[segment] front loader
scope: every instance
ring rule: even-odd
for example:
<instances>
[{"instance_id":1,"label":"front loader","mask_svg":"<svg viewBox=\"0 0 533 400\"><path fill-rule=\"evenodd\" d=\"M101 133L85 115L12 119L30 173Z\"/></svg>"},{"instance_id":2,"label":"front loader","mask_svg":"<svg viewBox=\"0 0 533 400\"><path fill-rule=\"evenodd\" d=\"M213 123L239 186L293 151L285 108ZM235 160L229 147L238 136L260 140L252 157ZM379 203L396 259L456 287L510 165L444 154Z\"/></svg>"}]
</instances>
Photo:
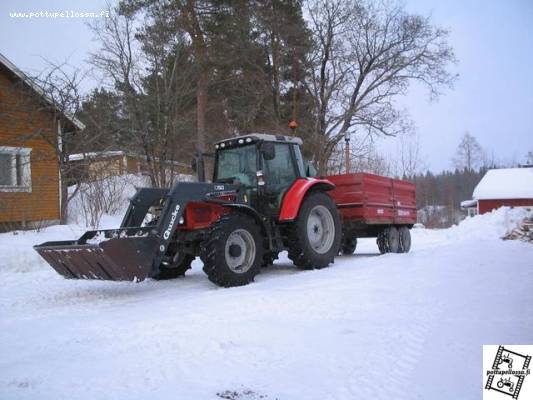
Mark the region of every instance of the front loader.
<instances>
[{"instance_id":1,"label":"front loader","mask_svg":"<svg viewBox=\"0 0 533 400\"><path fill-rule=\"evenodd\" d=\"M204 264L204 271L212 282L224 287L244 285L251 282L263 266L271 264L281 251L286 250L296 266L303 268L322 268L332 263L339 250L341 239L341 222L335 204L327 192L335 187L329 180L313 178L300 153L301 138L255 134L224 140L216 144L213 183L178 182L172 189L140 188L133 197L119 229L88 231L76 241L48 242L35 246L36 251L60 274L67 278L140 281L148 277L156 279L172 279L184 274L196 256L200 256Z\"/></svg>"}]
</instances>

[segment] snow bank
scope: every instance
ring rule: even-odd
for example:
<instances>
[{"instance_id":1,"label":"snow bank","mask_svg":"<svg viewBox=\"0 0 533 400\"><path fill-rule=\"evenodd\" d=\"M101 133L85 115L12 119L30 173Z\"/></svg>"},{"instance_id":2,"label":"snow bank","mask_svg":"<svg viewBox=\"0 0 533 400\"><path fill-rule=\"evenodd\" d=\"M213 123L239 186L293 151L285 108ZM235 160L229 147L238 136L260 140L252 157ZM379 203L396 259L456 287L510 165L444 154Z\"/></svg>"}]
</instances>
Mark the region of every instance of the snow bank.
<instances>
[{"instance_id":1,"label":"snow bank","mask_svg":"<svg viewBox=\"0 0 533 400\"><path fill-rule=\"evenodd\" d=\"M411 230L412 240L412 250L418 250L438 246L455 241L472 241L500 239L517 227L522 220L529 215L533 215L533 211L528 211L523 208L515 208L503 207L488 213L466 218L458 224L446 229L427 229L420 227Z\"/></svg>"},{"instance_id":2,"label":"snow bank","mask_svg":"<svg viewBox=\"0 0 533 400\"><path fill-rule=\"evenodd\" d=\"M533 215L533 212L523 208L518 208L502 207L489 213L467 218L457 225L445 230L448 238L457 240L482 239L496 239L501 238L518 226L521 221L528 216Z\"/></svg>"},{"instance_id":3,"label":"snow bank","mask_svg":"<svg viewBox=\"0 0 533 400\"><path fill-rule=\"evenodd\" d=\"M50 266L34 251L33 246L41 243L47 241L73 240L79 238L86 228L75 225L56 225L41 230L17 231L0 234L0 272L18 272L23 273L46 269L50 271Z\"/></svg>"}]
</instances>

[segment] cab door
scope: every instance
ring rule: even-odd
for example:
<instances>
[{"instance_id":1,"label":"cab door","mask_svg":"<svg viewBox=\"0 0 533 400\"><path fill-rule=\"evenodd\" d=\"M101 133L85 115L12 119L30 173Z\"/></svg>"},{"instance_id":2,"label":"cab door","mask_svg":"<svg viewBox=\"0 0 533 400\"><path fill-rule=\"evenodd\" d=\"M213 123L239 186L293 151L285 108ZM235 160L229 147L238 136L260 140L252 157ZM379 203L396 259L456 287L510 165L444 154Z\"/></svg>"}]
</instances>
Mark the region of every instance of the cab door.
<instances>
[{"instance_id":1,"label":"cab door","mask_svg":"<svg viewBox=\"0 0 533 400\"><path fill-rule=\"evenodd\" d=\"M299 151L296 152L300 155L298 146L287 143L274 143L274 157L271 159L262 158L262 167L265 183L264 192L266 212L271 215L278 215L280 210L281 203L283 196L297 178L302 177L303 167L303 161L301 169L298 163L295 148Z\"/></svg>"}]
</instances>

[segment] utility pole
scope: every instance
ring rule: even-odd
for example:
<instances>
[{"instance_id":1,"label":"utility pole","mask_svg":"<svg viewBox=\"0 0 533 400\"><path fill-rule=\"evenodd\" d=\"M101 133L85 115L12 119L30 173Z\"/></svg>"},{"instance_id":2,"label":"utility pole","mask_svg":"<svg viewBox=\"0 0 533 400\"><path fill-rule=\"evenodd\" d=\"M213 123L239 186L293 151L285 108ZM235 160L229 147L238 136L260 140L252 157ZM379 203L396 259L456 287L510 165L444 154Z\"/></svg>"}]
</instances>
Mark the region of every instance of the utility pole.
<instances>
[{"instance_id":1,"label":"utility pole","mask_svg":"<svg viewBox=\"0 0 533 400\"><path fill-rule=\"evenodd\" d=\"M345 136L345 173L350 173L350 137L349 133L346 133Z\"/></svg>"}]
</instances>

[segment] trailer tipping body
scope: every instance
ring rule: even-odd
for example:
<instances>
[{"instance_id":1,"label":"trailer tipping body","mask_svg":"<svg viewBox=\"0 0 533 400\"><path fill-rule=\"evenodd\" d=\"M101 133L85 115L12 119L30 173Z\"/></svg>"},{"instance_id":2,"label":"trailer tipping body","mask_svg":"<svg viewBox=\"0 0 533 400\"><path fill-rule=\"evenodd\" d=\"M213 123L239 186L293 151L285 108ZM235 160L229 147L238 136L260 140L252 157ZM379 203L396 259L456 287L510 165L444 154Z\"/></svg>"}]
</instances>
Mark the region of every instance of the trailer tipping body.
<instances>
[{"instance_id":1,"label":"trailer tipping body","mask_svg":"<svg viewBox=\"0 0 533 400\"><path fill-rule=\"evenodd\" d=\"M335 188L329 193L337 205L344 224L350 225L356 223L360 225L413 225L416 221L416 208L415 185L404 180L390 178L368 173L353 173L349 174L327 176L328 180L335 184Z\"/></svg>"}]
</instances>

